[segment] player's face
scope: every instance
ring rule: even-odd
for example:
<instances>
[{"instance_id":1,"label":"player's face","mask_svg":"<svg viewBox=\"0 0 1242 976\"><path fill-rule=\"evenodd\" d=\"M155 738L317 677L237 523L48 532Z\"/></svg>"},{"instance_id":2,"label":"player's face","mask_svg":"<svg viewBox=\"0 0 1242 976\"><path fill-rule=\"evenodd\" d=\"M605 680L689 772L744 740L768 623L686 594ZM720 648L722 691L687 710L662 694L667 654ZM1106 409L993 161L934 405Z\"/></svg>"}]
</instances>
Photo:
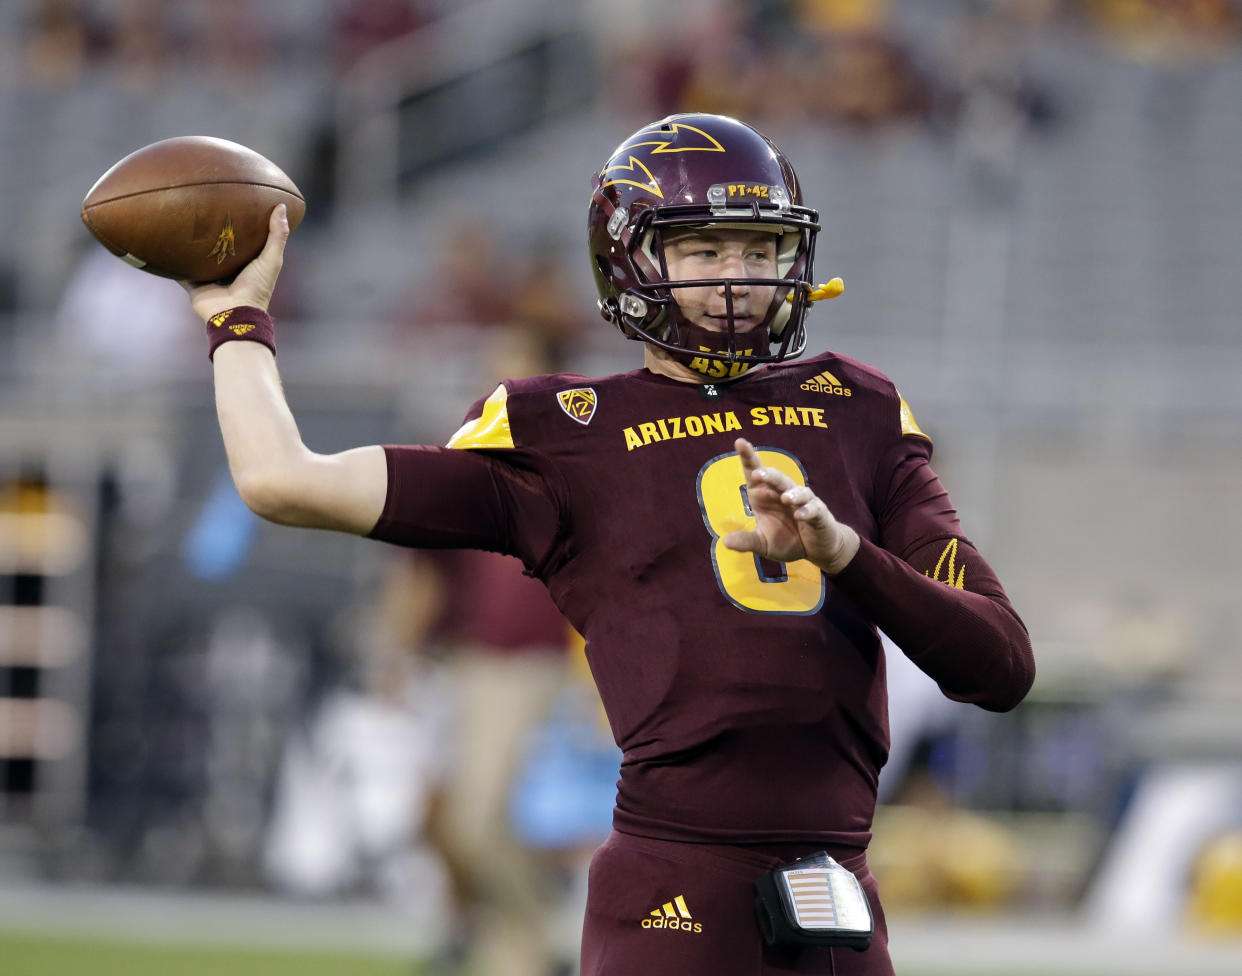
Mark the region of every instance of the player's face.
<instances>
[{"instance_id":1,"label":"player's face","mask_svg":"<svg viewBox=\"0 0 1242 976\"><path fill-rule=\"evenodd\" d=\"M778 277L777 256L777 236L769 232L744 229L707 227L678 233L665 241L664 252L669 280L769 278ZM727 327L726 287L721 285L673 289L673 294L685 318L693 323L715 331L725 331ZM765 319L776 286L750 286L738 283L732 286L733 319L736 332L745 332L758 326Z\"/></svg>"}]
</instances>

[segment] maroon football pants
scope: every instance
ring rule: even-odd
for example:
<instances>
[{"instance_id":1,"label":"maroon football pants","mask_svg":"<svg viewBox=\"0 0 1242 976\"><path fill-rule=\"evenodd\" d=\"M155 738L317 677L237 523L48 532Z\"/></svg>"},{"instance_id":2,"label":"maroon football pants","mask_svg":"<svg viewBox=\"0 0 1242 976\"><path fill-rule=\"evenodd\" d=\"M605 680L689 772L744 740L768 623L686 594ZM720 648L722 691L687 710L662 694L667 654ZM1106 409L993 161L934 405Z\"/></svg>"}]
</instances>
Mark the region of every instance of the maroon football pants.
<instances>
[{"instance_id":1,"label":"maroon football pants","mask_svg":"<svg viewBox=\"0 0 1242 976\"><path fill-rule=\"evenodd\" d=\"M591 862L582 947L582 976L776 976L780 974L821 974L825 976L893 976L887 949L887 932L874 881L862 852L828 852L859 877L866 891L876 923L872 946L863 953L850 948L774 947L765 944L754 913L754 879L783 862L824 848L808 845L777 852L778 847L759 848L666 842L613 831Z\"/></svg>"}]
</instances>

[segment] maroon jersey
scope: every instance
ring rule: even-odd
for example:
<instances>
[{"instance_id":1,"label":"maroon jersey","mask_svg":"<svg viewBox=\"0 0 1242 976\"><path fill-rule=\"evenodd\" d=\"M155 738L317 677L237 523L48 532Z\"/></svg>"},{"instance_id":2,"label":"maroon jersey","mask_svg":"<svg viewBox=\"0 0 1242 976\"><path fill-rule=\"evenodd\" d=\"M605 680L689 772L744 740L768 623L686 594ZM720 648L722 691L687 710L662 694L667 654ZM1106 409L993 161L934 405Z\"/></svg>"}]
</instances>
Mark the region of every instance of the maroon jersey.
<instances>
[{"instance_id":1,"label":"maroon jersey","mask_svg":"<svg viewBox=\"0 0 1242 976\"><path fill-rule=\"evenodd\" d=\"M1029 639L990 568L963 535L953 507L928 464L931 446L890 381L872 368L833 353L761 369L725 386L704 388L640 370L603 378L562 375L507 382L474 408L448 448L388 448L389 497L373 536L409 546L475 546L517 555L547 586L558 608L586 639L588 659L623 758L614 823L623 831L664 839L740 843L803 840L863 848L869 839L877 779L889 746L884 663L876 628L881 628L953 698L1000 710L1018 703L1034 678ZM753 526L735 438L752 441L765 466L776 466L815 489L838 520L853 527L864 541L850 566L831 580L806 561L778 565L727 549L720 540L732 530Z\"/></svg>"}]
</instances>

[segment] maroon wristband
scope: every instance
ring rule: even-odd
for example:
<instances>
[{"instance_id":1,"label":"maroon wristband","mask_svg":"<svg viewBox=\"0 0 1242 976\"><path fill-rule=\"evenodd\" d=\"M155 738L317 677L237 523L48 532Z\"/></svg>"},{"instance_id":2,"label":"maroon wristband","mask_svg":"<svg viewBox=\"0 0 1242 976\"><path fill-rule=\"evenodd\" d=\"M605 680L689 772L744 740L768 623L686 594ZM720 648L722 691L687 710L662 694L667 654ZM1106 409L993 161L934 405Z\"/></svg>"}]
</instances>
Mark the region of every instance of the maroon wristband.
<instances>
[{"instance_id":1,"label":"maroon wristband","mask_svg":"<svg viewBox=\"0 0 1242 976\"><path fill-rule=\"evenodd\" d=\"M209 358L213 359L216 349L225 342L236 340L255 341L264 344L275 354L276 350L275 341L274 320L265 310L249 306L239 306L214 315L206 323L209 346Z\"/></svg>"}]
</instances>

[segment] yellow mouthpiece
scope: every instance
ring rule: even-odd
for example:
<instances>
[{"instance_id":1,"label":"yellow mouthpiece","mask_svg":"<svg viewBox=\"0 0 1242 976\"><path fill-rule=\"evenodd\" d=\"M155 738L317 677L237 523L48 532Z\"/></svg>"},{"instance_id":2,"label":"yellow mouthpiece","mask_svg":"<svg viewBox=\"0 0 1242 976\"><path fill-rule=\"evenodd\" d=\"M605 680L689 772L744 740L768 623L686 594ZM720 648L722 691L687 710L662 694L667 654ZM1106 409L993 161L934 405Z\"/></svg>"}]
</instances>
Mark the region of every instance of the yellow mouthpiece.
<instances>
[{"instance_id":1,"label":"yellow mouthpiece","mask_svg":"<svg viewBox=\"0 0 1242 976\"><path fill-rule=\"evenodd\" d=\"M815 286L808 286L807 300L813 302L835 298L842 294L844 290L844 283L842 277L834 277L828 282ZM786 296L786 301L792 301L793 295Z\"/></svg>"},{"instance_id":2,"label":"yellow mouthpiece","mask_svg":"<svg viewBox=\"0 0 1242 976\"><path fill-rule=\"evenodd\" d=\"M844 292L844 283L842 277L835 277L826 283L821 284L812 288L808 296L809 300L813 302L837 297Z\"/></svg>"}]
</instances>

